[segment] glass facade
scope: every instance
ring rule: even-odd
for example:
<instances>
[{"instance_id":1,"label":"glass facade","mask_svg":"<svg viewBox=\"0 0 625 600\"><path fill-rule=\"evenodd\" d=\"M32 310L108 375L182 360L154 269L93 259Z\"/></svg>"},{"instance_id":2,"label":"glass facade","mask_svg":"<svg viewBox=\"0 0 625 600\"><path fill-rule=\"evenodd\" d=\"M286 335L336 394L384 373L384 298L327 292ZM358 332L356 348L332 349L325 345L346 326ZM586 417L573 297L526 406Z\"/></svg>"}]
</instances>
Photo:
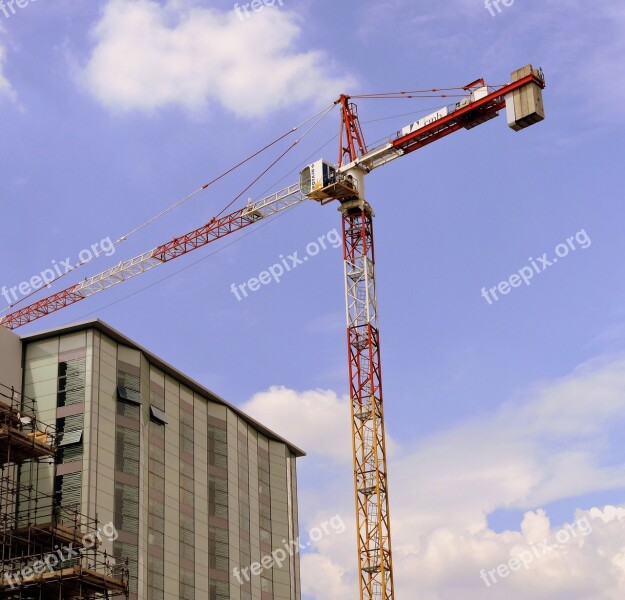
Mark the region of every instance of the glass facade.
<instances>
[{"instance_id":1,"label":"glass facade","mask_svg":"<svg viewBox=\"0 0 625 600\"><path fill-rule=\"evenodd\" d=\"M60 435L58 443L59 448L56 458L57 465L75 463L76 470L57 476L54 487L55 491L54 503L57 507L62 505L66 508L80 511L81 499L84 415L85 392L86 378L86 359L83 352L79 352L80 356L72 358L59 356L57 375L56 396L56 404L57 408L73 407L67 410L67 416L57 418L56 423L57 431Z\"/></svg>"},{"instance_id":2,"label":"glass facade","mask_svg":"<svg viewBox=\"0 0 625 600\"><path fill-rule=\"evenodd\" d=\"M263 568L261 573L250 574L250 567L297 535L297 506L295 486L295 458L301 455L299 451L189 379L100 322L24 341L25 393L41 398L40 419L55 422L60 432L57 479L49 481L56 504L80 506L82 512L114 526L115 536L102 542L115 561L129 561L131 599L230 600L300 600L297 556L280 568ZM239 582L235 573L248 572Z\"/></svg>"}]
</instances>

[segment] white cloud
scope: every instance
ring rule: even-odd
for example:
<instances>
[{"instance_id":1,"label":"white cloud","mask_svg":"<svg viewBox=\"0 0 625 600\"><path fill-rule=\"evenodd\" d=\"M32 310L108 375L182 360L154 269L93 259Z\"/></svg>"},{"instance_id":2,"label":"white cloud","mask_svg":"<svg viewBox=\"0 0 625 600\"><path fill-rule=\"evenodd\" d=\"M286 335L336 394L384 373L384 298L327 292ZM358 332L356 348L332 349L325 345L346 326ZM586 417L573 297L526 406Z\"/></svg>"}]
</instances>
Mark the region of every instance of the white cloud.
<instances>
[{"instance_id":1,"label":"white cloud","mask_svg":"<svg viewBox=\"0 0 625 600\"><path fill-rule=\"evenodd\" d=\"M330 390L314 390L302 392L276 386L264 392L257 393L241 408L247 413L286 438L306 452L310 450L316 457L330 458L338 462L351 464L350 418L349 407L346 398L339 398L336 393Z\"/></svg>"},{"instance_id":2,"label":"white cloud","mask_svg":"<svg viewBox=\"0 0 625 600\"><path fill-rule=\"evenodd\" d=\"M570 523L556 527L552 525L544 511L526 512L520 531L508 531L498 534L485 527L475 531L463 530L446 527L439 528L422 537L420 551L400 558L398 568L401 576L398 581L401 590L418 589L439 600L484 598L523 600L529 597L535 600L610 600L622 597L625 587L625 571L621 562L624 550L625 509L612 507L578 512ZM501 565L509 565L511 558L524 556L528 566L513 572L503 570L501 575L495 571Z\"/></svg>"},{"instance_id":3,"label":"white cloud","mask_svg":"<svg viewBox=\"0 0 625 600\"><path fill-rule=\"evenodd\" d=\"M302 573L306 575L303 582L302 591L304 597L311 596L316 599L333 600L352 600L357 596L354 592L353 586L345 583L345 574L342 568L334 563L326 556L319 554L306 554L302 556L301 567Z\"/></svg>"},{"instance_id":4,"label":"white cloud","mask_svg":"<svg viewBox=\"0 0 625 600\"><path fill-rule=\"evenodd\" d=\"M616 444L625 423L625 360L588 362L563 379L541 384L504 404L495 414L483 416L398 449L389 464L397 596L425 598L429 600L473 600L486 597L486 586L479 576L480 570L496 568L530 545L553 539L563 526L553 525L541 507L556 501L605 490L625 488L625 451ZM338 438L351 434L338 420L349 422L347 403L328 390L298 393L281 387L256 395L244 409L303 446L310 455L300 463L300 473L311 477L310 463L323 463L323 475L314 472L310 480L300 479L301 528L304 532L332 514L340 514L348 526L347 533L322 538L302 560L302 580L307 599L344 600L355 595L356 581L351 467L344 461L345 443ZM547 555L536 559L529 569L513 573L488 589L488 597L496 599L610 600L622 597L625 590L625 508L608 507L577 513L574 522L586 517L592 525L592 534L578 537ZM497 533L488 527L487 514L504 507L526 512L521 530ZM320 587L320 581L333 581L332 586Z\"/></svg>"},{"instance_id":5,"label":"white cloud","mask_svg":"<svg viewBox=\"0 0 625 600\"><path fill-rule=\"evenodd\" d=\"M562 115L570 122L572 117L568 113L574 112L576 134L599 125L612 125L623 120L622 99L625 94L625 79L619 75L625 60L625 6L612 0L598 0L592 3L581 0L551 0L515 2L492 16L481 0L448 0L442 10L439 2L416 3L411 0L381 0L363 8L360 14L357 29L361 38L366 41L373 34L391 30L396 37L416 45L419 53L438 57L444 62L453 62L458 54L479 61L478 66L489 83L503 83L506 73L521 66L519 59L544 67L547 85L545 103L548 119ZM453 81L450 85L462 85L465 81Z\"/></svg>"},{"instance_id":6,"label":"white cloud","mask_svg":"<svg viewBox=\"0 0 625 600\"><path fill-rule=\"evenodd\" d=\"M353 82L350 77L333 77L338 68L324 53L316 51L298 51L296 47L301 31L297 17L286 9L266 7L242 21L233 10L222 12L209 8L194 7L185 2L171 0L162 6L153 0L138 0L133 2L110 0L105 7L101 18L91 31L95 46L80 77L92 95L109 109L121 111L142 110L150 111L168 106L179 106L192 111L202 110L213 103L219 103L239 116L255 117L295 104L308 101L330 103Z\"/></svg>"},{"instance_id":7,"label":"white cloud","mask_svg":"<svg viewBox=\"0 0 625 600\"><path fill-rule=\"evenodd\" d=\"M498 534L485 526L479 529L441 527L422 534L406 527L401 520L395 520L394 558L396 594L400 597L434 600L474 600L486 598L497 600L614 600L622 598L625 591L625 508L607 506L586 511L578 511L570 523L554 526L544 511L526 512L520 531L508 531ZM349 530L343 537L329 537L327 543L302 557L302 586L304 598L318 600L348 600L356 596L355 553L350 544L353 532ZM500 565L512 565L515 570L502 571L503 577L496 572ZM405 542L412 536L418 549L411 549ZM520 557L524 558L527 568L513 560Z\"/></svg>"},{"instance_id":8,"label":"white cloud","mask_svg":"<svg viewBox=\"0 0 625 600\"><path fill-rule=\"evenodd\" d=\"M9 81L4 74L4 68L6 60L6 48L0 44L0 96L7 96L14 99L14 91Z\"/></svg>"}]
</instances>

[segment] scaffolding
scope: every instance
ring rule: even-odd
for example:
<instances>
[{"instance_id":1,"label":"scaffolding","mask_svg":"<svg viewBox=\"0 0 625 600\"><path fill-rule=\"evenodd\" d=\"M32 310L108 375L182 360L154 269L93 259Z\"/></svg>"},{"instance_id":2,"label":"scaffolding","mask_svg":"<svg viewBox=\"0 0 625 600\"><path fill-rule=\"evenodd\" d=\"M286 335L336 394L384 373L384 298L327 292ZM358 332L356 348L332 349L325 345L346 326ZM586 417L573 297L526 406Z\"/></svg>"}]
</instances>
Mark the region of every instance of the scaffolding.
<instances>
[{"instance_id":1,"label":"scaffolding","mask_svg":"<svg viewBox=\"0 0 625 600\"><path fill-rule=\"evenodd\" d=\"M128 598L128 562L118 562L102 548L102 527L98 521L80 513L80 506L64 506L55 491L57 445L63 435L53 426L38 421L35 401L0 383L0 539L2 544L0 552L0 598L10 600L93 600L117 598Z\"/></svg>"}]
</instances>

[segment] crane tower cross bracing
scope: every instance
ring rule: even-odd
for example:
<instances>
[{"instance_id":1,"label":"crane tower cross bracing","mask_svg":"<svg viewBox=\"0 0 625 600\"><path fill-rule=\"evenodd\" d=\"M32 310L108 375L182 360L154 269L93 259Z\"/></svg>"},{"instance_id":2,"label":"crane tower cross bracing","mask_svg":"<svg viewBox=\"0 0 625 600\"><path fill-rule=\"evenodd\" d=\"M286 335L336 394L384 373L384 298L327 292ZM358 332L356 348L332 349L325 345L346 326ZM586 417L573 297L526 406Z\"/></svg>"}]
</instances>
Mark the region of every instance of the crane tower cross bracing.
<instances>
[{"instance_id":1,"label":"crane tower cross bracing","mask_svg":"<svg viewBox=\"0 0 625 600\"><path fill-rule=\"evenodd\" d=\"M541 93L546 84L542 72L529 65L512 72L512 82L492 91L481 78L462 88L466 93L460 102L440 110L402 128L386 143L372 150L367 150L356 107L349 96L343 95L336 102L341 108L339 161L336 165L320 160L303 169L299 182L227 215L214 218L203 226L103 272L13 312L0 319L0 326L15 329L107 289L309 199L325 204L338 200L342 219L350 396L360 600L395 600L394 587L382 379L376 286L373 223L374 213L365 195L365 176L372 171L461 129L471 129L494 118L505 108L509 127L517 132L545 119ZM400 92L386 97L400 97Z\"/></svg>"}]
</instances>

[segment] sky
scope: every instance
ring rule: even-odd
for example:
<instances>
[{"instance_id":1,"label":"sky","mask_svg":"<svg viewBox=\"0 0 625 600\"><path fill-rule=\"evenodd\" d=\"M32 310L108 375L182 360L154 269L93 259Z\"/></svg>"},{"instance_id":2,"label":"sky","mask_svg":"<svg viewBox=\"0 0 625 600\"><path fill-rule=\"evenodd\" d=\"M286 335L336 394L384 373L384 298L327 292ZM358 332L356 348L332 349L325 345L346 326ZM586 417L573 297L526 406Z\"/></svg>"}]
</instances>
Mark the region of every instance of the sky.
<instances>
[{"instance_id":1,"label":"sky","mask_svg":"<svg viewBox=\"0 0 625 600\"><path fill-rule=\"evenodd\" d=\"M7 293L56 265L76 264L97 250L99 256L63 277L49 292L56 291L204 224L232 201L231 210L296 182L302 167L320 158L337 162L339 115L336 109L312 127L339 95L460 87L481 77L493 86L509 82L512 71L529 63L544 69L546 120L519 133L507 128L505 114L471 131L461 131L368 175L367 197L375 211L376 254L395 575L397 597L430 600L498 599L613 600L625 593L625 445L621 433L625 424L625 281L623 277L623 169L625 6L615 1L509 0L489 9L482 0L278 1L247 12L227 0L26 0L12 6L0 2L0 216L1 222L0 285ZM320 239L335 240L342 224L334 203L322 207L311 201L16 331L23 334L99 317L307 451L299 463L300 525L302 536L336 514L347 524L345 533L331 532L312 544L302 558L303 600L352 600L357 594L343 271L340 249L333 243L281 278L238 300L232 289ZM356 100L363 131L370 146L456 98ZM140 226L287 132L285 138L242 167L144 227ZM257 182L258 176L290 147L290 151ZM4 295L0 300L2 315L10 311Z\"/></svg>"}]
</instances>

